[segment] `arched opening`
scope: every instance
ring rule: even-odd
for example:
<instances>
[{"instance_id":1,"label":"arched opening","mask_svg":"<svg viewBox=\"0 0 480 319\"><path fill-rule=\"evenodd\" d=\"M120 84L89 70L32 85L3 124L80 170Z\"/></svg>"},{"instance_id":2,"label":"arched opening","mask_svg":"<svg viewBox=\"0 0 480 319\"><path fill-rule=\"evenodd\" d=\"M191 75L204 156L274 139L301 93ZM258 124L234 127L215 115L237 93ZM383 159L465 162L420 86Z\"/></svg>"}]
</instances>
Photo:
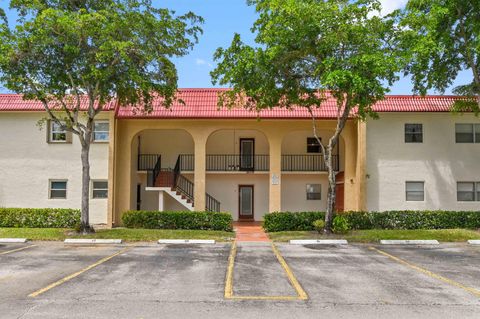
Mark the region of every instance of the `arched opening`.
<instances>
[{"instance_id":1,"label":"arched opening","mask_svg":"<svg viewBox=\"0 0 480 319\"><path fill-rule=\"evenodd\" d=\"M285 135L282 142L282 179L281 188L282 198L281 205L283 211L291 211L295 212L306 211L325 211L327 203L328 177L327 169L321 149L311 130L292 131ZM345 142L341 136L340 141L334 152L334 166L337 173L343 172L345 165L344 161L345 147ZM335 131L319 128L316 132L324 145L328 143L328 141L333 135Z\"/></svg>"},{"instance_id":2,"label":"arched opening","mask_svg":"<svg viewBox=\"0 0 480 319\"><path fill-rule=\"evenodd\" d=\"M234 220L257 221L263 219L263 215L268 212L269 202L269 142L263 132L257 130L237 129L222 129L214 132L208 138L206 145L206 191L221 203L221 211L230 212Z\"/></svg>"},{"instance_id":3,"label":"arched opening","mask_svg":"<svg viewBox=\"0 0 480 319\"><path fill-rule=\"evenodd\" d=\"M175 169L179 162L183 162L184 168L189 169L181 172L184 184L193 183L193 165L194 143L192 136L187 131L180 129L149 129L137 133L132 140L131 147L132 164L131 173L131 188L132 192L131 197L132 209L145 210L179 211L193 209L193 205L188 205L187 200L182 201L182 195L177 196L176 190L174 190L175 178Z\"/></svg>"}]
</instances>

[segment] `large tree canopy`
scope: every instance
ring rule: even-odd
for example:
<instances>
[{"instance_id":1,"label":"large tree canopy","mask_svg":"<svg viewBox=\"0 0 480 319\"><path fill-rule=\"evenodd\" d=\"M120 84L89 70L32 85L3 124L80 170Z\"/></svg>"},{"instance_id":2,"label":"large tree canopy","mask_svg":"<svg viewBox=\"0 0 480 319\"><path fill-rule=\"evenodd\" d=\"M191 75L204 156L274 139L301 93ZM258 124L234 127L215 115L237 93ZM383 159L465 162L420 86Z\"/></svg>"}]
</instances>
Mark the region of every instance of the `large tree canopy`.
<instances>
[{"instance_id":1,"label":"large tree canopy","mask_svg":"<svg viewBox=\"0 0 480 319\"><path fill-rule=\"evenodd\" d=\"M219 48L214 55L219 64L211 74L214 83L233 86L232 90L226 92L221 100L222 105L232 106L243 102L243 106L257 109L295 106L311 108L321 107L326 94L332 94L338 100L338 115L336 132L324 148L325 159L329 172L329 193L326 226L329 227L334 204L335 178L331 161L331 153L351 111L355 108L359 118L363 119L369 115L376 116L371 107L375 102L384 98L389 86L397 79L396 72L401 71L402 61L395 49L395 36L396 26L393 20L379 15L380 3L374 0L250 0L248 4L255 5L259 16L252 29L257 34L255 40L259 47L252 47L243 43L239 35L235 35L229 48Z\"/></svg>"},{"instance_id":2,"label":"large tree canopy","mask_svg":"<svg viewBox=\"0 0 480 319\"><path fill-rule=\"evenodd\" d=\"M406 70L406 74L412 75L415 93L426 94L428 90L435 89L443 93L454 81L462 70L470 70L472 75L471 83L457 87L454 92L467 98L456 104L456 109L462 111L473 110L478 114L480 106L480 1L476 0L410 0L405 9L399 12L400 24L404 30L402 37L403 50L410 55L410 62Z\"/></svg>"},{"instance_id":3,"label":"large tree canopy","mask_svg":"<svg viewBox=\"0 0 480 319\"><path fill-rule=\"evenodd\" d=\"M10 7L19 11L20 19L14 28L9 28L7 23L1 24L0 43L0 80L10 90L25 94L25 98L48 99L60 99L67 95L79 91L83 94L92 94L101 104L115 97L122 103L150 102L153 92L166 97L166 104L170 103L176 90L177 73L171 57L185 55L197 40L197 36L201 30L197 24L203 20L191 12L177 17L170 10L154 8L149 0L132 1L128 0L13 0Z\"/></svg>"},{"instance_id":4,"label":"large tree canopy","mask_svg":"<svg viewBox=\"0 0 480 319\"><path fill-rule=\"evenodd\" d=\"M12 91L23 94L25 99L34 99L42 102L49 118L60 127L77 135L81 144L82 174L82 229L89 232L89 192L90 174L89 153L94 120L108 102L114 100L121 105L131 104L149 110L154 96L163 96L165 106L172 104L177 88L177 73L172 58L185 55L194 45L201 30L199 26L203 19L190 12L179 16L170 10L154 8L150 0L11 0L10 7L18 12L19 19L14 27L10 27L4 13L0 12L3 18L0 28L0 82Z\"/></svg>"}]
</instances>

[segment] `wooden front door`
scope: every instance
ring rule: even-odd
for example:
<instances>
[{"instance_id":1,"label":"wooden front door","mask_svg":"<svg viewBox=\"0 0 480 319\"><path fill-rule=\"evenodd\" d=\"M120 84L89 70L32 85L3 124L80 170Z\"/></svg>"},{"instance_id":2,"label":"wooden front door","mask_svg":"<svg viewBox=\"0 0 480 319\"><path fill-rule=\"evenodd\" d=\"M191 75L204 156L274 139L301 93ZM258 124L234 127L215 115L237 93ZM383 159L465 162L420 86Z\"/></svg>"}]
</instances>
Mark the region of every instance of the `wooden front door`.
<instances>
[{"instance_id":1,"label":"wooden front door","mask_svg":"<svg viewBox=\"0 0 480 319\"><path fill-rule=\"evenodd\" d=\"M254 220L254 185L239 185L239 220Z\"/></svg>"},{"instance_id":2,"label":"wooden front door","mask_svg":"<svg viewBox=\"0 0 480 319\"><path fill-rule=\"evenodd\" d=\"M255 158L255 140L252 138L241 138L240 141L240 170L245 171L250 171L254 170Z\"/></svg>"}]
</instances>

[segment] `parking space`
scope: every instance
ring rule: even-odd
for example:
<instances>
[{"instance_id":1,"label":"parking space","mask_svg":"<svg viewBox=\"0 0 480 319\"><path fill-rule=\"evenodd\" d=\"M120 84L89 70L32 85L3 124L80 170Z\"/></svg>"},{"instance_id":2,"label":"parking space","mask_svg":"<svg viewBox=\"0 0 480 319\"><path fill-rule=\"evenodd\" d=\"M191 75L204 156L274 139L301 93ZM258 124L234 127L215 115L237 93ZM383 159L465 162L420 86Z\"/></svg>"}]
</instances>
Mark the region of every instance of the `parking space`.
<instances>
[{"instance_id":1,"label":"parking space","mask_svg":"<svg viewBox=\"0 0 480 319\"><path fill-rule=\"evenodd\" d=\"M458 283L466 287L471 287L479 292L478 296L480 299L480 246L452 244L443 244L439 246L419 246L414 248L403 246L376 246L376 248L391 255L406 261L412 265L421 267L430 271L433 273Z\"/></svg>"},{"instance_id":2,"label":"parking space","mask_svg":"<svg viewBox=\"0 0 480 319\"><path fill-rule=\"evenodd\" d=\"M119 250L119 247L71 247L56 243L39 244L34 245L33 247L28 244L20 246L16 245L11 245L4 251L12 251L11 253L0 255L0 284L2 288L0 291L0 299L5 300L10 300L18 298L22 298L39 289L43 288L56 281L64 277L76 272L100 259L110 255ZM26 249L18 250L18 248L27 247Z\"/></svg>"},{"instance_id":3,"label":"parking space","mask_svg":"<svg viewBox=\"0 0 480 319\"><path fill-rule=\"evenodd\" d=\"M285 296L293 298L254 298L245 300L225 297L229 268L230 244L202 245L163 245L151 244L87 247L65 246L59 243L35 243L36 246L0 256L0 318L54 318L58 317L81 318L147 318L174 317L243 318L257 316L261 312L265 318L309 318L320 315L346 318L394 316L398 318L434 317L441 318L476 318L480 312L480 297L454 283L478 289L480 278L480 248L463 245L442 245L435 247L390 247L376 246L377 251L366 245L327 246L323 245L300 246L278 245L279 259L270 245L241 244L237 247L232 275L234 296ZM308 300L301 300L284 266L279 263L282 258L286 261L288 269L308 295ZM0 252L26 247L28 245L2 245ZM451 282L440 280L431 274L447 277ZM418 270L429 270L430 274ZM39 292L34 298L32 292Z\"/></svg>"},{"instance_id":4,"label":"parking space","mask_svg":"<svg viewBox=\"0 0 480 319\"><path fill-rule=\"evenodd\" d=\"M468 292L408 267L374 251L370 250L368 246L360 245L333 246L317 245L310 245L298 247L283 245L280 250L304 287L312 300L325 304L342 304L401 305L466 304L479 305L480 298ZM403 250L424 250L424 248L408 247Z\"/></svg>"}]
</instances>

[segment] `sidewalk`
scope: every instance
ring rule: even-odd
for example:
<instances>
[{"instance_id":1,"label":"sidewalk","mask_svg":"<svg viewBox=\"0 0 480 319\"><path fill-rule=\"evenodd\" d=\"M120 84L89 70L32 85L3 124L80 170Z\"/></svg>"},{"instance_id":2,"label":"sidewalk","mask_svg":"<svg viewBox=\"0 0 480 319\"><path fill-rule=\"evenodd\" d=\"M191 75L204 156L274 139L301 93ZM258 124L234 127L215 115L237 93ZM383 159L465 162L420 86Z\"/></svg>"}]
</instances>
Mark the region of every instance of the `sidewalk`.
<instances>
[{"instance_id":1,"label":"sidewalk","mask_svg":"<svg viewBox=\"0 0 480 319\"><path fill-rule=\"evenodd\" d=\"M270 240L263 229L260 222L234 222L234 230L236 233L236 242L270 242Z\"/></svg>"}]
</instances>

